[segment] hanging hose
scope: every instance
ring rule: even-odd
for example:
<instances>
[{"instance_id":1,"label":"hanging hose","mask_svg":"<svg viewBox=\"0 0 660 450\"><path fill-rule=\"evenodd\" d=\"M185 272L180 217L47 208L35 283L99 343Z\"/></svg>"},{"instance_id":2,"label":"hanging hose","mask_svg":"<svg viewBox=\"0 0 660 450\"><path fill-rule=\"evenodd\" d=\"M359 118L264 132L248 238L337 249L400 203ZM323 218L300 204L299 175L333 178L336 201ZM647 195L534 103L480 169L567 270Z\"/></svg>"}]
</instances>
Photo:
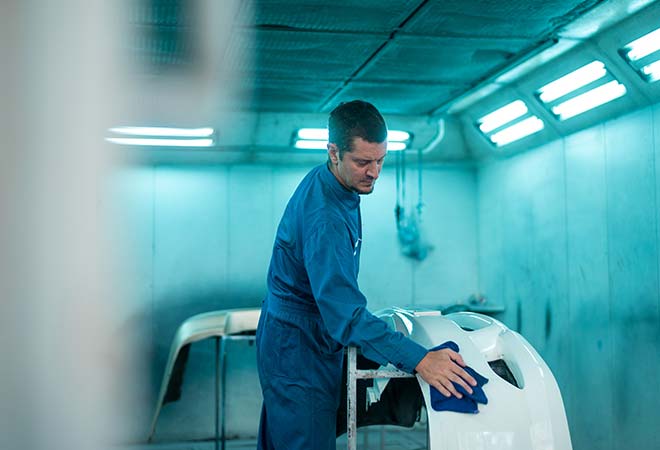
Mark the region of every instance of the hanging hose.
<instances>
[{"instance_id":1,"label":"hanging hose","mask_svg":"<svg viewBox=\"0 0 660 450\"><path fill-rule=\"evenodd\" d=\"M423 205L422 178L423 163L422 156L422 150L418 148L418 155L417 153L418 159L418 195L417 212L421 218Z\"/></svg>"},{"instance_id":2,"label":"hanging hose","mask_svg":"<svg viewBox=\"0 0 660 450\"><path fill-rule=\"evenodd\" d=\"M396 194L395 217L397 226L397 230L400 226L400 224L402 213L402 209L401 188L400 184L401 184L400 174L401 170L400 160L401 156L401 152L397 152L395 155L396 181Z\"/></svg>"},{"instance_id":3,"label":"hanging hose","mask_svg":"<svg viewBox=\"0 0 660 450\"><path fill-rule=\"evenodd\" d=\"M406 158L405 151L397 152L395 160L396 168L396 198L395 215L398 238L404 255L419 260L425 259L432 246L422 241L420 226L422 221L423 204L423 155L438 145L445 136L444 119L439 119L436 135L425 147L417 149L418 180L418 196L415 208L411 214L406 214Z\"/></svg>"}]
</instances>

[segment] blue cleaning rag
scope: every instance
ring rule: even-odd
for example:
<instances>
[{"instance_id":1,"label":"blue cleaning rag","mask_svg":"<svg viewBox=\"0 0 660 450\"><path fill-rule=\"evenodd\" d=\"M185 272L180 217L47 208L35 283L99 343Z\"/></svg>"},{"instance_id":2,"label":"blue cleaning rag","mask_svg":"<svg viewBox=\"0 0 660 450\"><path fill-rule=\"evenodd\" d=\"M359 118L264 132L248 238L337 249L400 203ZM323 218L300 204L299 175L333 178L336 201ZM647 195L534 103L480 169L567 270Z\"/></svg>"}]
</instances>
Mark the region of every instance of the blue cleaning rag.
<instances>
[{"instance_id":1,"label":"blue cleaning rag","mask_svg":"<svg viewBox=\"0 0 660 450\"><path fill-rule=\"evenodd\" d=\"M456 396L446 397L434 387L430 386L431 407L436 411L450 411L466 413L478 413L478 407L477 403L487 404L488 400L483 390L483 386L489 381L471 368L466 366L464 369L477 381L477 385L472 387L473 393L469 395L463 387L456 383L453 383L457 391L464 395L461 399L454 397ZM459 347L454 341L448 341L431 349L433 351L448 348L459 353Z\"/></svg>"}]
</instances>

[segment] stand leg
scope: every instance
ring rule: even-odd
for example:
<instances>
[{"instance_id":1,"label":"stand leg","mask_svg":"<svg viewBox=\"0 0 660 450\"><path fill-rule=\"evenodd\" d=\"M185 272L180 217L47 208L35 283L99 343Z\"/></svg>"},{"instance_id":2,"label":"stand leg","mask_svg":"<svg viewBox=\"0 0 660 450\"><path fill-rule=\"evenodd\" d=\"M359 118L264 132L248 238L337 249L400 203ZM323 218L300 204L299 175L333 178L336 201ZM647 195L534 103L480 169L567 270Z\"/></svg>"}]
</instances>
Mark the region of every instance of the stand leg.
<instances>
[{"instance_id":1,"label":"stand leg","mask_svg":"<svg viewBox=\"0 0 660 450\"><path fill-rule=\"evenodd\" d=\"M347 432L348 450L357 450L357 445L356 424L357 420L356 407L356 391L357 371L356 362L357 356L357 351L355 347L348 347L347 370L347 423Z\"/></svg>"},{"instance_id":2,"label":"stand leg","mask_svg":"<svg viewBox=\"0 0 660 450\"><path fill-rule=\"evenodd\" d=\"M221 446L222 450L225 450L226 440L226 372L226 340L223 338L221 338L221 348L220 352L221 370L221 384L222 408L221 431Z\"/></svg>"},{"instance_id":3,"label":"stand leg","mask_svg":"<svg viewBox=\"0 0 660 450\"><path fill-rule=\"evenodd\" d=\"M215 340L215 383L215 418L214 422L215 426L215 450L218 450L219 446L219 424L220 384L220 337L216 337Z\"/></svg>"}]
</instances>

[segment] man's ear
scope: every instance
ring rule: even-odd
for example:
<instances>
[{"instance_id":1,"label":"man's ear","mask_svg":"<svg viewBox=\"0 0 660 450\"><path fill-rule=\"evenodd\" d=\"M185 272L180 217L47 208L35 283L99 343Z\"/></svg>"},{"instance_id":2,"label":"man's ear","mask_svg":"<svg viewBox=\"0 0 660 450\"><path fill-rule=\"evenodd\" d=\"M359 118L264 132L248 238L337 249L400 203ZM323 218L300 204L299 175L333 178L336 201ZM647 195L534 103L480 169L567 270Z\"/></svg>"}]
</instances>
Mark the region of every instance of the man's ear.
<instances>
[{"instance_id":1,"label":"man's ear","mask_svg":"<svg viewBox=\"0 0 660 450\"><path fill-rule=\"evenodd\" d=\"M333 165L337 165L339 161L339 150L336 144L332 143L328 143L327 147L328 151L328 155Z\"/></svg>"}]
</instances>

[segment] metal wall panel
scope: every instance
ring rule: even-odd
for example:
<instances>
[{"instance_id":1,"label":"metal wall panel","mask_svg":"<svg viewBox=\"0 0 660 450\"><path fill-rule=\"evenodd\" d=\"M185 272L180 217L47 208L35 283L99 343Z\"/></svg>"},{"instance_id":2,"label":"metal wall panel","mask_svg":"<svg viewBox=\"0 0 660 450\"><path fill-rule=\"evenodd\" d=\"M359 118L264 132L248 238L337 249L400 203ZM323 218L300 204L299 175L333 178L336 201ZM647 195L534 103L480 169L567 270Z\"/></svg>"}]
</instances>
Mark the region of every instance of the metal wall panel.
<instances>
[{"instance_id":1,"label":"metal wall panel","mask_svg":"<svg viewBox=\"0 0 660 450\"><path fill-rule=\"evenodd\" d=\"M605 130L605 146L607 166L608 242L614 353L614 364L612 394L615 399L616 418L613 428L616 448L658 448L651 444L649 430L655 429L659 421L658 410L640 415L639 397L630 395L631 385L645 392L644 401L657 404L660 378L657 339L660 318L658 314L658 250L656 228L656 182L655 178L652 118L650 110L646 109L610 123Z\"/></svg>"},{"instance_id":2,"label":"metal wall panel","mask_svg":"<svg viewBox=\"0 0 660 450\"><path fill-rule=\"evenodd\" d=\"M394 210L396 202L395 172L393 167L387 167L380 176L373 194L362 197L363 235L363 248L359 281L373 311L394 305L414 305L426 307L446 306L463 301L477 290L476 257L476 193L473 173L469 170L434 168L425 169L423 173L424 204L421 227L425 241L434 247L422 262L401 256L401 248L398 241ZM406 211L411 212L417 204L417 170L407 170L407 194Z\"/></svg>"},{"instance_id":3,"label":"metal wall panel","mask_svg":"<svg viewBox=\"0 0 660 450\"><path fill-rule=\"evenodd\" d=\"M478 267L479 287L480 293L485 296L488 300L506 307L503 313L498 314L497 318L512 327L517 329L516 310L505 303L507 299L504 293L505 279L508 269L503 262L504 246L503 216L504 194L502 183L506 178L503 173L506 168L505 163L496 162L490 165L485 169L480 171L477 180Z\"/></svg>"},{"instance_id":4,"label":"metal wall panel","mask_svg":"<svg viewBox=\"0 0 660 450\"><path fill-rule=\"evenodd\" d=\"M208 170L202 167L182 167L168 166L155 168L153 219L154 237L153 243L154 275L153 298L154 318L153 323L156 354L153 368L154 390L158 389L171 342L180 323L192 315L221 308L218 301L227 295L228 204L228 169ZM184 395L180 402L164 407L157 432L160 439L202 439L211 435L213 428L213 403L211 397L213 383L214 349L209 340L192 346L184 387Z\"/></svg>"},{"instance_id":5,"label":"metal wall panel","mask_svg":"<svg viewBox=\"0 0 660 450\"><path fill-rule=\"evenodd\" d=\"M505 222L512 225L504 228L507 259L513 267L507 288L518 294L515 304L516 309L520 303L520 330L544 356L555 374L561 388L567 386L570 376L561 361L569 356L570 347L567 337L568 319L568 303L566 291L565 192L563 154L560 141L545 146L532 153L523 154L511 160L505 185Z\"/></svg>"},{"instance_id":6,"label":"metal wall panel","mask_svg":"<svg viewBox=\"0 0 660 450\"><path fill-rule=\"evenodd\" d=\"M531 184L529 178L535 176L527 171L525 165L526 160L520 157L512 159L503 172L505 178L501 180L503 190L501 199L503 216L503 249L502 262L506 269L504 280L504 291L506 308L515 311L515 323L507 324L520 332L536 347L543 345L543 317L534 306L536 302L536 296L531 281L533 275L533 254L534 248L533 231L534 227L531 202L531 193L525 189Z\"/></svg>"},{"instance_id":7,"label":"metal wall panel","mask_svg":"<svg viewBox=\"0 0 660 450\"><path fill-rule=\"evenodd\" d=\"M658 225L660 218L656 202L660 187L655 168L659 152L657 106L584 131L557 143L482 168L478 174L479 188L480 283L485 294L503 292L507 306L520 304L521 331L540 351L557 377L565 401L575 448L607 449L622 448L659 448L655 426L660 420L660 413L655 409L641 406L657 404L660 394L659 351L660 317L658 303ZM505 261L506 274L501 278L486 257ZM503 216L501 228L483 221L497 219L497 208L491 201L500 201ZM496 286L498 277L502 279L503 287ZM503 186L501 196L497 194L497 186ZM548 334L547 318L553 327ZM511 312L504 315L510 322Z\"/></svg>"},{"instance_id":8,"label":"metal wall panel","mask_svg":"<svg viewBox=\"0 0 660 450\"><path fill-rule=\"evenodd\" d=\"M325 162L325 156L320 155L318 162L310 165L301 167L273 167L272 199L273 203L273 232L270 241L269 255L274 241L275 233L289 200L300 182L311 169L317 165Z\"/></svg>"},{"instance_id":9,"label":"metal wall panel","mask_svg":"<svg viewBox=\"0 0 660 450\"><path fill-rule=\"evenodd\" d=\"M569 307L567 289L565 186L564 155L562 141L556 141L538 150L535 156L525 165L530 174L530 189L532 213L534 228L532 232L533 247L532 258L532 271L534 275L531 279L537 313L535 317L543 334L543 343L540 347L561 388L565 389L571 384L571 373L565 360L570 360L569 321Z\"/></svg>"},{"instance_id":10,"label":"metal wall panel","mask_svg":"<svg viewBox=\"0 0 660 450\"><path fill-rule=\"evenodd\" d=\"M228 244L228 185L226 169L210 171L200 168L160 167L155 171L154 204L154 289L153 293L155 314L164 320L156 324L157 331L162 327L167 332L164 336L157 333L157 337L169 338L164 345L168 346L178 324L191 315L218 308L218 299L226 295L227 266L226 251Z\"/></svg>"},{"instance_id":11,"label":"metal wall panel","mask_svg":"<svg viewBox=\"0 0 660 450\"><path fill-rule=\"evenodd\" d=\"M656 222L657 242L660 247L660 207L658 207L658 202L660 198L660 117L660 103L653 108L652 113L653 119L652 126L654 142L654 150L656 174ZM656 353L660 353L660 323L656 325L655 344ZM651 393L654 404L660 404L660 382L656 384L656 391ZM660 448L660 434L656 434L656 448ZM657 311L660 311L660 293L657 299ZM658 253L658 266L660 269L660 250Z\"/></svg>"},{"instance_id":12,"label":"metal wall panel","mask_svg":"<svg viewBox=\"0 0 660 450\"><path fill-rule=\"evenodd\" d=\"M127 361L128 354L120 355L129 372L126 377L134 382L131 386L122 388L120 401L133 415L133 420L123 422L124 428L116 431L118 440L129 442L144 438L145 428L153 413L154 394L152 380L149 376L152 369L151 362L155 353L153 330L154 313L152 300L153 278L153 216L154 174L153 170L137 167L115 172L111 179L111 200L107 217L111 218L110 228L115 246L111 251L116 255L112 260L121 262L121 267L117 271L120 275L121 284L113 287L113 305L105 305L113 309L113 324L119 324L118 328L112 330L113 335L130 349L129 355L140 355Z\"/></svg>"},{"instance_id":13,"label":"metal wall panel","mask_svg":"<svg viewBox=\"0 0 660 450\"><path fill-rule=\"evenodd\" d=\"M568 292L570 308L571 361L569 366L572 372L571 382L565 396L574 448L613 449L613 425L615 416L612 397L602 393L609 393L612 386L612 371L613 365L610 311L609 272L607 245L607 194L605 172L605 155L603 145L603 126L598 126L567 138L565 142L566 172L566 192L568 263ZM581 406L584 398L589 398L589 409L599 414L584 414Z\"/></svg>"},{"instance_id":14,"label":"metal wall panel","mask_svg":"<svg viewBox=\"0 0 660 450\"><path fill-rule=\"evenodd\" d=\"M409 305L413 303L413 264L411 260L401 257L397 236L396 223L394 214L396 199L395 175L392 160L385 162L390 165L384 168L372 194L361 197L362 226L363 236L359 280L360 287L367 298L370 310L374 311L395 305Z\"/></svg>"},{"instance_id":15,"label":"metal wall panel","mask_svg":"<svg viewBox=\"0 0 660 450\"><path fill-rule=\"evenodd\" d=\"M477 293L476 208L476 185L474 172L470 170L440 169L434 170L423 170L423 183L424 203L422 229L433 248L426 260L414 264L414 303L422 305L447 305L466 300L469 295ZM443 279L441 285L433 280Z\"/></svg>"},{"instance_id":16,"label":"metal wall panel","mask_svg":"<svg viewBox=\"0 0 660 450\"><path fill-rule=\"evenodd\" d=\"M229 305L240 307L260 306L266 292L266 275L271 254L275 230L272 225L274 212L272 195L273 189L273 180L272 169L268 167L233 166L229 168L228 205L226 212L229 218L229 229L228 246L225 253L229 269L227 284L228 294L224 302L219 302L217 309L221 309Z\"/></svg>"}]
</instances>

